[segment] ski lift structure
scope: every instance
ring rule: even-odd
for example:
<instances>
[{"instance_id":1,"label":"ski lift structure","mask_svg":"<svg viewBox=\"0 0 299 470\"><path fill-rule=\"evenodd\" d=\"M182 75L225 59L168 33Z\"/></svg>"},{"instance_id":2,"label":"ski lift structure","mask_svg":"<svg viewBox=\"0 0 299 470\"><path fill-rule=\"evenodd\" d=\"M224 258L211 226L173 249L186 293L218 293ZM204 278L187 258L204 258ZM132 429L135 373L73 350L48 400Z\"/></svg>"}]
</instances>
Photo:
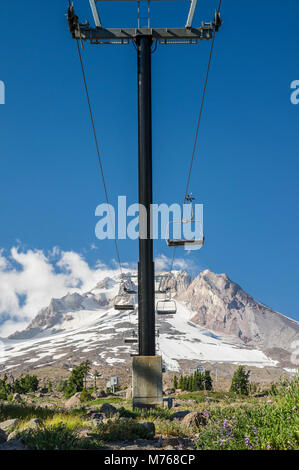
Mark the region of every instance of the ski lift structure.
<instances>
[{"instance_id":1,"label":"ski lift structure","mask_svg":"<svg viewBox=\"0 0 299 470\"><path fill-rule=\"evenodd\" d=\"M178 247L182 246L186 247L190 246L203 246L204 244L203 223L199 220L195 220L194 211L193 201L196 199L190 194L185 197L184 207L186 202L191 204L191 217L188 219L184 219L177 221L169 222L167 227L166 234L166 242L169 247ZM201 237L192 237L185 238L181 237L182 229L186 225L191 226L193 224L200 227ZM175 238L174 235L180 232L180 238ZM171 232L173 236L171 238ZM184 228L183 231L184 234Z\"/></svg>"}]
</instances>

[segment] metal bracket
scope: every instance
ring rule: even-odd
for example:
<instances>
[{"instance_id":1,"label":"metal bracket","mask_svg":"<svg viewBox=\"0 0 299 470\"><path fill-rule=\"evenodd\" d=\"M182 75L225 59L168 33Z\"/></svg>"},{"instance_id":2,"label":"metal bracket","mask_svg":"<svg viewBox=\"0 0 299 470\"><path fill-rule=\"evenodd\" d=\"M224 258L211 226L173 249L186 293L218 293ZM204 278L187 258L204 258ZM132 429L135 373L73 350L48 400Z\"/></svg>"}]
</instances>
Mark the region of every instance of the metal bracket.
<instances>
[{"instance_id":1,"label":"metal bracket","mask_svg":"<svg viewBox=\"0 0 299 470\"><path fill-rule=\"evenodd\" d=\"M186 27L187 28L191 28L192 26L194 16L197 5L197 1L199 0L190 0L191 2L191 3L187 20Z\"/></svg>"},{"instance_id":2,"label":"metal bracket","mask_svg":"<svg viewBox=\"0 0 299 470\"><path fill-rule=\"evenodd\" d=\"M99 15L96 4L95 0L89 0L90 5L92 12L95 24L97 28L102 28L102 26Z\"/></svg>"}]
</instances>

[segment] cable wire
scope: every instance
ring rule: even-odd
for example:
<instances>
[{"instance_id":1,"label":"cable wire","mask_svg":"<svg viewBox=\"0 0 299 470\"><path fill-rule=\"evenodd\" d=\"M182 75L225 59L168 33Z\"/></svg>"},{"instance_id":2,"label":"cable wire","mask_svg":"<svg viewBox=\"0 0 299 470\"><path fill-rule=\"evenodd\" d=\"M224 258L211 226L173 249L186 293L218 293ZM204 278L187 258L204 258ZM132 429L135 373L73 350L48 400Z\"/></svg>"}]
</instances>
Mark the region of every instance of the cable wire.
<instances>
[{"instance_id":1,"label":"cable wire","mask_svg":"<svg viewBox=\"0 0 299 470\"><path fill-rule=\"evenodd\" d=\"M209 75L214 47L216 32L216 28L214 28L213 36L210 51L205 80L204 85L200 108L199 114L197 122L195 137L193 146L191 159L188 174L185 193L184 204L188 195L191 177L195 156L196 149L197 149L199 134L200 125L203 112L204 105L207 86ZM176 252L176 247L174 247L170 270L170 275L173 270L175 260ZM221 9L222 0L219 0L219 6L218 4L217 14L219 14Z\"/></svg>"},{"instance_id":2,"label":"cable wire","mask_svg":"<svg viewBox=\"0 0 299 470\"><path fill-rule=\"evenodd\" d=\"M76 39L77 48L81 67L84 84L89 111L94 139L99 163L102 180L105 194L106 201L108 209L109 216L112 227L114 227L114 225L111 214L109 200L107 187L105 179L103 167L99 145L99 143L95 127L94 119L88 87L87 83L85 70L80 49L79 41L80 40ZM114 231L114 238L115 248L117 260L121 274L123 274L119 251L117 242L116 238L115 229Z\"/></svg>"}]
</instances>

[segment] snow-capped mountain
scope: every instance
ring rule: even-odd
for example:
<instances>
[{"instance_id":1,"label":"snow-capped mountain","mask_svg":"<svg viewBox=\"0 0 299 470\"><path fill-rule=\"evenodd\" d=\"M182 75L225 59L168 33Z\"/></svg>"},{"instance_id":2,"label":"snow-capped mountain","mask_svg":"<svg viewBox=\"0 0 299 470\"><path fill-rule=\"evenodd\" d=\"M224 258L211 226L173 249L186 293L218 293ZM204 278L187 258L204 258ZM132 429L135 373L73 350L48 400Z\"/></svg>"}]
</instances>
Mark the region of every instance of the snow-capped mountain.
<instances>
[{"instance_id":1,"label":"snow-capped mountain","mask_svg":"<svg viewBox=\"0 0 299 470\"><path fill-rule=\"evenodd\" d=\"M167 287L171 288L172 296L176 301L177 311L175 315L157 315L157 352L161 354L168 370L179 370L181 362L200 361L219 363L239 363L260 367L276 365L290 356L290 343L299 338L299 324L257 302L224 274L216 274L209 271L203 271L193 280L185 271L173 272L167 283ZM131 299L136 305L135 312L114 310L114 299L119 294L120 278L117 274L112 278L104 278L90 292L69 294L60 299L52 299L49 306L41 310L26 329L3 340L3 346L0 350L0 369L5 370L15 370L27 368L38 368L52 364L66 368L87 358L97 365L105 363L109 365L126 363L137 346L124 343L125 338L137 331L137 296L132 294ZM164 299L164 294L157 294L157 299Z\"/></svg>"}]
</instances>

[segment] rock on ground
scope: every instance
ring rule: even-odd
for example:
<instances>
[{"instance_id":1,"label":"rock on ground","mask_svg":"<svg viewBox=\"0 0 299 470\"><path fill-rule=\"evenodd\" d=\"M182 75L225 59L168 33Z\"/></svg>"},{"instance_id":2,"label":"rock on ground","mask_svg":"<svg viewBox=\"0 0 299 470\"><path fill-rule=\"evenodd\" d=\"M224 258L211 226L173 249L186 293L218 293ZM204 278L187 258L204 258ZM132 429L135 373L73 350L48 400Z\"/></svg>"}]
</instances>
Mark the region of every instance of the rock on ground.
<instances>
[{"instance_id":1,"label":"rock on ground","mask_svg":"<svg viewBox=\"0 0 299 470\"><path fill-rule=\"evenodd\" d=\"M13 428L17 425L20 420L16 418L17 419L13 419L7 420L5 421L0 423L0 429L6 432Z\"/></svg>"},{"instance_id":2,"label":"rock on ground","mask_svg":"<svg viewBox=\"0 0 299 470\"><path fill-rule=\"evenodd\" d=\"M115 415L117 413L117 409L112 405L108 403L104 403L100 409L100 412L104 414L107 418L108 417Z\"/></svg>"},{"instance_id":3,"label":"rock on ground","mask_svg":"<svg viewBox=\"0 0 299 470\"><path fill-rule=\"evenodd\" d=\"M202 425L206 425L207 423L207 418L200 412L195 411L189 413L184 417L182 421L182 425L188 428L195 427L195 426L198 427Z\"/></svg>"},{"instance_id":4,"label":"rock on ground","mask_svg":"<svg viewBox=\"0 0 299 470\"><path fill-rule=\"evenodd\" d=\"M189 410L185 410L183 411L179 411L173 414L172 415L171 419L173 420L174 419L183 420L190 412Z\"/></svg>"},{"instance_id":5,"label":"rock on ground","mask_svg":"<svg viewBox=\"0 0 299 470\"><path fill-rule=\"evenodd\" d=\"M66 408L70 408L78 406L81 403L80 398L81 393L79 392L78 392L75 394L69 399L65 402L65 406Z\"/></svg>"},{"instance_id":6,"label":"rock on ground","mask_svg":"<svg viewBox=\"0 0 299 470\"><path fill-rule=\"evenodd\" d=\"M139 424L143 426L152 436L155 436L155 424L152 422L147 421L143 422L139 422Z\"/></svg>"},{"instance_id":7,"label":"rock on ground","mask_svg":"<svg viewBox=\"0 0 299 470\"><path fill-rule=\"evenodd\" d=\"M27 450L27 449L23 442L19 440L12 440L5 442L6 443L0 445L0 450Z\"/></svg>"},{"instance_id":8,"label":"rock on ground","mask_svg":"<svg viewBox=\"0 0 299 470\"><path fill-rule=\"evenodd\" d=\"M13 396L12 400L20 403L23 401L20 395L21 394L15 393Z\"/></svg>"},{"instance_id":9,"label":"rock on ground","mask_svg":"<svg viewBox=\"0 0 299 470\"><path fill-rule=\"evenodd\" d=\"M36 430L40 428L42 424L42 422L37 418L33 418L27 423L23 429L26 430Z\"/></svg>"},{"instance_id":10,"label":"rock on ground","mask_svg":"<svg viewBox=\"0 0 299 470\"><path fill-rule=\"evenodd\" d=\"M7 435L6 432L0 429L0 444L4 443L4 441L5 443L7 439Z\"/></svg>"}]
</instances>

